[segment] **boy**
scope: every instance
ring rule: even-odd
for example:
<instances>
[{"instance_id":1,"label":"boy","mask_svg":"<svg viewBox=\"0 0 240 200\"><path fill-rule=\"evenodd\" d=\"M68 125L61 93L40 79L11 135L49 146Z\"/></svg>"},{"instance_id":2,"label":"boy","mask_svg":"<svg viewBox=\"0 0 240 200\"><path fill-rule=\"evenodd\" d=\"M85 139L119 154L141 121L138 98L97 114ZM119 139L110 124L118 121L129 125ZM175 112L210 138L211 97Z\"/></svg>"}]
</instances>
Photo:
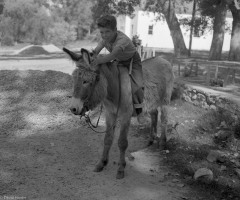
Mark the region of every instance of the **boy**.
<instances>
[{"instance_id":1,"label":"boy","mask_svg":"<svg viewBox=\"0 0 240 200\"><path fill-rule=\"evenodd\" d=\"M102 57L96 57L90 65L94 66L116 60L121 64L127 67L129 67L132 61L131 81L134 107L136 112L138 121L140 124L144 124L146 121L143 115L142 109L143 97L144 97L143 90L143 75L142 70L141 59L133 43L130 38L120 31L117 30L117 22L115 17L111 15L106 15L97 20L97 25L101 35L102 39L94 50L94 53L98 55L101 50L105 47L110 53Z\"/></svg>"}]
</instances>

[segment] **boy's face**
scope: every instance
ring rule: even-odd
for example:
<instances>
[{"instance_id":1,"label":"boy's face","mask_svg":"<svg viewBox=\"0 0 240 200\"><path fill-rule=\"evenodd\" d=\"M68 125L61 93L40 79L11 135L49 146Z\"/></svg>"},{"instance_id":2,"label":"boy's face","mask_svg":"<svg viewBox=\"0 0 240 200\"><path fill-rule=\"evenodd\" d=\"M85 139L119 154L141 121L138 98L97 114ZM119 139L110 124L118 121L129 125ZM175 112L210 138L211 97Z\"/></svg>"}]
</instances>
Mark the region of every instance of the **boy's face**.
<instances>
[{"instance_id":1,"label":"boy's face","mask_svg":"<svg viewBox=\"0 0 240 200\"><path fill-rule=\"evenodd\" d=\"M108 42L113 42L114 39L116 35L117 29L112 30L111 28L101 27L99 27L99 29L102 39Z\"/></svg>"}]
</instances>

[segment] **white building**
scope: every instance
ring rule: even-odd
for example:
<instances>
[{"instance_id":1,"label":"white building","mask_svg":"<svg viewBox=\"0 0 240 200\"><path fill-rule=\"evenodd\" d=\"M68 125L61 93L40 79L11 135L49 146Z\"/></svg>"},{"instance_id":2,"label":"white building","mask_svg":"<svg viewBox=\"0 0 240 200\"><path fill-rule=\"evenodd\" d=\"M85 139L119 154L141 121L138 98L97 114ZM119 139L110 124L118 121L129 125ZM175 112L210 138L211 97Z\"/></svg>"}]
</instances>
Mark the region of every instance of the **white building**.
<instances>
[{"instance_id":1,"label":"white building","mask_svg":"<svg viewBox=\"0 0 240 200\"><path fill-rule=\"evenodd\" d=\"M118 29L126 34L131 38L137 34L142 41L142 45L145 47L165 48L169 48L173 49L173 44L169 29L166 21L155 21L157 15L149 12L138 10L135 11L135 17L131 18L127 16L119 16L117 19ZM192 49L199 50L210 50L212 39L212 31L210 31L202 36L193 35L192 44ZM230 46L231 33L226 31L225 35L223 47L223 51L228 51ZM189 39L190 31L183 27L181 27L187 49L189 45ZM227 23L230 27L232 23L232 18L227 18ZM191 15L182 15L180 14L176 16L179 18L185 16L191 17Z\"/></svg>"}]
</instances>

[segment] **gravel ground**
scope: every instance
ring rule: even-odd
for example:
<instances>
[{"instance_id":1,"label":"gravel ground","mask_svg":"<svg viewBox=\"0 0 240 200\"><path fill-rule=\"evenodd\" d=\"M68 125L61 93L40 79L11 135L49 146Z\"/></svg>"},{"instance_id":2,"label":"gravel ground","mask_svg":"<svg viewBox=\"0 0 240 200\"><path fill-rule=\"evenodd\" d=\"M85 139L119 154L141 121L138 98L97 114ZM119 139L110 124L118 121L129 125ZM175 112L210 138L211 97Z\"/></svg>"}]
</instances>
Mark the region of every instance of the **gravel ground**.
<instances>
[{"instance_id":1,"label":"gravel ground","mask_svg":"<svg viewBox=\"0 0 240 200\"><path fill-rule=\"evenodd\" d=\"M1 135L22 135L31 134L32 131L38 131L52 130L56 128L59 130L66 128L73 117L68 110L69 98L71 94L72 80L70 75L61 72L49 71L32 71L34 70L23 71L13 70L15 71L2 70L0 74L0 107L1 111L0 122L3 125L0 127Z\"/></svg>"},{"instance_id":2,"label":"gravel ground","mask_svg":"<svg viewBox=\"0 0 240 200\"><path fill-rule=\"evenodd\" d=\"M188 187L183 187L173 174L163 165L159 157L159 152L154 152L147 150L136 152L137 150L145 148L147 142L144 137L140 136L136 127L132 126L129 136L129 152L134 152L135 161L128 161L125 180L117 180L115 179L119 154L116 139L110 155L110 162L107 168L101 173L94 173L93 169L101 154L104 135L94 133L82 123L80 123L78 118L70 113L68 109L69 103L69 96L72 90L72 80L70 75L62 72L53 71L27 70L23 71L19 70L0 70L0 108L1 112L0 121L0 159L1 163L0 172L0 199L58 200L80 200L116 199L123 200L144 200L148 199L157 200L161 199L168 200L185 198L189 191ZM104 129L102 117L100 129Z\"/></svg>"}]
</instances>

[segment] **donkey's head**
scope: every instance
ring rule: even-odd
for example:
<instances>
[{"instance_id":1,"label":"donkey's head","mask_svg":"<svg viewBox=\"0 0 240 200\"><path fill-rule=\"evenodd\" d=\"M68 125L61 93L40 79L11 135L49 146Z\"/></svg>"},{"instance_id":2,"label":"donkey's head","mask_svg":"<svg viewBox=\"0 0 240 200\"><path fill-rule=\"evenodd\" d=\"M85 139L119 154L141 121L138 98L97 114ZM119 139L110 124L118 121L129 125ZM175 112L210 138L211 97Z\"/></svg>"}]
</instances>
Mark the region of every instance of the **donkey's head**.
<instances>
[{"instance_id":1,"label":"donkey's head","mask_svg":"<svg viewBox=\"0 0 240 200\"><path fill-rule=\"evenodd\" d=\"M73 114L83 116L88 111L93 109L106 97L107 93L107 83L105 78L101 74L99 70L92 69L90 65L93 55L89 53L86 49L81 49L81 54L75 53L63 47L63 51L66 52L75 63L77 68L72 72L73 80L73 91L72 100L71 104L70 109Z\"/></svg>"}]
</instances>

